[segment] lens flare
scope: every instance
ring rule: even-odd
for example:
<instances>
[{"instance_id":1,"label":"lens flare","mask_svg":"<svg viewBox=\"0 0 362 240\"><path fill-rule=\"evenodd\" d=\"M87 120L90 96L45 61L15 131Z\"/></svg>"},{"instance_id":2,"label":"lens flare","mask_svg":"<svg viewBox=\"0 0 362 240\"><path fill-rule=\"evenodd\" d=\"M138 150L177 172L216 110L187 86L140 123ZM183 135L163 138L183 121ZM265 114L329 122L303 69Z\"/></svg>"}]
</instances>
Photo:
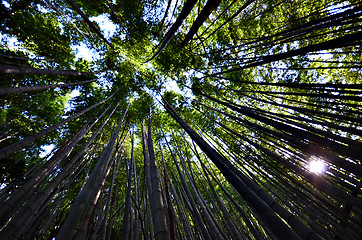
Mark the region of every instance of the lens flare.
<instances>
[{"instance_id":1,"label":"lens flare","mask_svg":"<svg viewBox=\"0 0 362 240\"><path fill-rule=\"evenodd\" d=\"M326 169L326 165L323 161L319 160L311 160L309 163L309 168L310 172L312 172L318 174L322 174Z\"/></svg>"}]
</instances>

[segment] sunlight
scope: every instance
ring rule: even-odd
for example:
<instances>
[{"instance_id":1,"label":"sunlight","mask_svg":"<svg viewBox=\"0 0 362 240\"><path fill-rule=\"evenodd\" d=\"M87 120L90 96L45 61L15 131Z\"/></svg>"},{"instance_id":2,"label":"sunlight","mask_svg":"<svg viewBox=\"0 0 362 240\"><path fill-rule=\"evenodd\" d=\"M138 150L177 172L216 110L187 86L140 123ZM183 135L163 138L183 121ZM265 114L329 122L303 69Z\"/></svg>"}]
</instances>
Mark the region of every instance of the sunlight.
<instances>
[{"instance_id":1,"label":"sunlight","mask_svg":"<svg viewBox=\"0 0 362 240\"><path fill-rule=\"evenodd\" d=\"M326 164L321 160L315 158L311 158L313 159L309 162L309 168L310 172L318 174L321 174L325 172L326 168Z\"/></svg>"}]
</instances>

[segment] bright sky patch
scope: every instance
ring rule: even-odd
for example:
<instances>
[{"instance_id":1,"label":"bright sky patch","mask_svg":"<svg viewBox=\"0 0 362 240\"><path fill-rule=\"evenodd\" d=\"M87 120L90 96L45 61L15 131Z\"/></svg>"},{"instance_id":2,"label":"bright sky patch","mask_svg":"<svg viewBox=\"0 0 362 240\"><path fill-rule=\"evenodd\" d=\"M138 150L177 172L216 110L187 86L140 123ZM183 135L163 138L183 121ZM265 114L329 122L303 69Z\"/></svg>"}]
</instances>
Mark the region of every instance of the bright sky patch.
<instances>
[{"instance_id":1,"label":"bright sky patch","mask_svg":"<svg viewBox=\"0 0 362 240\"><path fill-rule=\"evenodd\" d=\"M91 17L90 20L93 21L97 22L100 28L103 33L105 38L109 40L114 34L116 31L117 26L111 22L106 14L103 14L96 17Z\"/></svg>"},{"instance_id":2,"label":"bright sky patch","mask_svg":"<svg viewBox=\"0 0 362 240\"><path fill-rule=\"evenodd\" d=\"M48 154L53 150L55 146L54 144L49 144L51 145L47 145L41 146L42 150L43 150L42 153L41 152L39 156L42 157L44 157Z\"/></svg>"},{"instance_id":3,"label":"bright sky patch","mask_svg":"<svg viewBox=\"0 0 362 240\"><path fill-rule=\"evenodd\" d=\"M317 159L313 159L312 157L312 159L309 163L309 168L310 172L318 174L321 174L325 172L326 168L326 163L325 165L324 161Z\"/></svg>"}]
</instances>

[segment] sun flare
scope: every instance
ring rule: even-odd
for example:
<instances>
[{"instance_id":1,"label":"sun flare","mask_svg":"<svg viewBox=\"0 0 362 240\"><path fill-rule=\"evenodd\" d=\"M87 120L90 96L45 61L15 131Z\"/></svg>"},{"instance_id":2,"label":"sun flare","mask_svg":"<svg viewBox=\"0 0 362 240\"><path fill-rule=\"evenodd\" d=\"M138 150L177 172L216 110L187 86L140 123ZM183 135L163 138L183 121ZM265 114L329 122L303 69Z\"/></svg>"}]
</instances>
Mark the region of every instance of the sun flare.
<instances>
[{"instance_id":1,"label":"sun flare","mask_svg":"<svg viewBox=\"0 0 362 240\"><path fill-rule=\"evenodd\" d=\"M318 174L322 174L326 169L326 165L323 161L319 160L311 160L309 163L309 168L310 172L312 172Z\"/></svg>"}]
</instances>

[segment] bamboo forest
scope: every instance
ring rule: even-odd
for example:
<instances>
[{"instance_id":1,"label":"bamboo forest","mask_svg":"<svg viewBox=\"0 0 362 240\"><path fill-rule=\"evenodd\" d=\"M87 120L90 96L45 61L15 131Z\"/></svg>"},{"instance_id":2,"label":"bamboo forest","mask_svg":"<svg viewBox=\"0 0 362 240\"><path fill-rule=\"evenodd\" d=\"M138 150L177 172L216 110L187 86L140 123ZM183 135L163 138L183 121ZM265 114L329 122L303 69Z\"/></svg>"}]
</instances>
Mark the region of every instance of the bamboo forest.
<instances>
[{"instance_id":1,"label":"bamboo forest","mask_svg":"<svg viewBox=\"0 0 362 240\"><path fill-rule=\"evenodd\" d=\"M56 239L145 240L224 240L231 239L262 240L362 240L362 2L358 0L101 0L1 0L0 9L0 240Z\"/></svg>"}]
</instances>

